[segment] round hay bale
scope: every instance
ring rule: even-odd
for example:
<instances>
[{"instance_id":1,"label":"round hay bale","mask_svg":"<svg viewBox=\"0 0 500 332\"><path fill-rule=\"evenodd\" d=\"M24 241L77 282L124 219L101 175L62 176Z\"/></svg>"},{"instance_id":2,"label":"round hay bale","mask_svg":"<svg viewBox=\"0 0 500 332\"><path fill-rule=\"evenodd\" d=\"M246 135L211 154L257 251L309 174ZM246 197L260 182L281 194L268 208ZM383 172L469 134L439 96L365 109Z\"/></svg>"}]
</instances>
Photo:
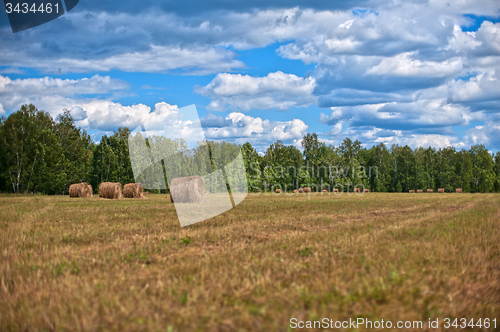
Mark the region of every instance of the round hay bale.
<instances>
[{"instance_id":1,"label":"round hay bale","mask_svg":"<svg viewBox=\"0 0 500 332\"><path fill-rule=\"evenodd\" d=\"M294 194L299 192L298 191L296 188L294 191L293 189L293 192Z\"/></svg>"},{"instance_id":2,"label":"round hay bale","mask_svg":"<svg viewBox=\"0 0 500 332\"><path fill-rule=\"evenodd\" d=\"M429 193L433 193L433 189L427 189L427 191L425 192Z\"/></svg>"},{"instance_id":3,"label":"round hay bale","mask_svg":"<svg viewBox=\"0 0 500 332\"><path fill-rule=\"evenodd\" d=\"M327 191L326 189L321 192L323 193L328 193L328 189Z\"/></svg>"},{"instance_id":4,"label":"round hay bale","mask_svg":"<svg viewBox=\"0 0 500 332\"><path fill-rule=\"evenodd\" d=\"M88 190L87 197L90 198L93 196L93 189L91 185L87 185Z\"/></svg>"},{"instance_id":5,"label":"round hay bale","mask_svg":"<svg viewBox=\"0 0 500 332\"><path fill-rule=\"evenodd\" d=\"M415 193L415 190L409 190L409 193Z\"/></svg>"},{"instance_id":6,"label":"round hay bale","mask_svg":"<svg viewBox=\"0 0 500 332\"><path fill-rule=\"evenodd\" d=\"M456 188L456 193L462 193L462 188Z\"/></svg>"},{"instance_id":7,"label":"round hay bale","mask_svg":"<svg viewBox=\"0 0 500 332\"><path fill-rule=\"evenodd\" d=\"M281 193L281 189L277 189L276 188L275 193L280 194Z\"/></svg>"},{"instance_id":8,"label":"round hay bale","mask_svg":"<svg viewBox=\"0 0 500 332\"><path fill-rule=\"evenodd\" d=\"M356 187L354 189L354 193L359 193L360 192L360 188Z\"/></svg>"},{"instance_id":9,"label":"round hay bale","mask_svg":"<svg viewBox=\"0 0 500 332\"><path fill-rule=\"evenodd\" d=\"M171 181L170 186L170 198L172 202L179 203L192 203L203 202L205 197L208 193L205 189L205 184L204 180L201 176L197 175L198 176L191 176L187 177L175 178Z\"/></svg>"},{"instance_id":10,"label":"round hay bale","mask_svg":"<svg viewBox=\"0 0 500 332\"><path fill-rule=\"evenodd\" d=\"M309 187L302 187L304 188L300 188L298 189L299 193L311 193L311 188Z\"/></svg>"},{"instance_id":11,"label":"round hay bale","mask_svg":"<svg viewBox=\"0 0 500 332\"><path fill-rule=\"evenodd\" d=\"M123 196L126 198L144 198L143 193L143 189L142 184L138 183L127 183L123 188Z\"/></svg>"},{"instance_id":12,"label":"round hay bale","mask_svg":"<svg viewBox=\"0 0 500 332\"><path fill-rule=\"evenodd\" d=\"M364 193L368 193L371 191L368 189L364 189Z\"/></svg>"},{"instance_id":13,"label":"round hay bale","mask_svg":"<svg viewBox=\"0 0 500 332\"><path fill-rule=\"evenodd\" d=\"M445 189L443 188L438 188L438 193L445 193Z\"/></svg>"},{"instance_id":14,"label":"round hay bale","mask_svg":"<svg viewBox=\"0 0 500 332\"><path fill-rule=\"evenodd\" d=\"M423 189L419 189L418 188L417 193L423 193Z\"/></svg>"},{"instance_id":15,"label":"round hay bale","mask_svg":"<svg viewBox=\"0 0 500 332\"><path fill-rule=\"evenodd\" d=\"M339 189L338 188L334 188L333 191L334 193L338 193L339 191Z\"/></svg>"},{"instance_id":16,"label":"round hay bale","mask_svg":"<svg viewBox=\"0 0 500 332\"><path fill-rule=\"evenodd\" d=\"M76 197L80 198L85 197L92 197L92 187L83 181L82 183L74 184L70 185L69 190L69 196L74 198Z\"/></svg>"},{"instance_id":17,"label":"round hay bale","mask_svg":"<svg viewBox=\"0 0 500 332\"><path fill-rule=\"evenodd\" d=\"M122 187L120 183L116 182L117 183L111 182L104 182L100 184L99 189L99 197L103 198L112 199L121 199L122 195Z\"/></svg>"}]
</instances>

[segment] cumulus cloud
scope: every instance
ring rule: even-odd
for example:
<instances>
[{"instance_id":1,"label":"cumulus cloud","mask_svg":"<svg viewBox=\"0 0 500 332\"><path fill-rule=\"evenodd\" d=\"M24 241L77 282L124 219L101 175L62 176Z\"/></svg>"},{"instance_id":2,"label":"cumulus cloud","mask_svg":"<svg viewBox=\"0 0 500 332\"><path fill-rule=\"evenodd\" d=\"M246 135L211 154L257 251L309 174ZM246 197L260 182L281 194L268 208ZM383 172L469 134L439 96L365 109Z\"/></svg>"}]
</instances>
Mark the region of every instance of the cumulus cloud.
<instances>
[{"instance_id":1,"label":"cumulus cloud","mask_svg":"<svg viewBox=\"0 0 500 332\"><path fill-rule=\"evenodd\" d=\"M413 53L409 52L410 53L403 53L393 57L383 59L379 64L373 67L369 68L366 72L367 75L387 75L409 77L416 76L429 78L436 77L448 77L456 75L462 71L463 67L461 59L457 58L453 58L442 62L428 61L421 61L411 57Z\"/></svg>"},{"instance_id":2,"label":"cumulus cloud","mask_svg":"<svg viewBox=\"0 0 500 332\"><path fill-rule=\"evenodd\" d=\"M38 108L43 109L54 115L59 113L65 108L70 108L75 106L75 95L80 99L85 98L82 96L95 94L104 95L111 94L121 90L128 89L129 85L124 81L104 76L96 75L90 78L84 78L72 80L47 77L39 78L17 79L13 80L8 77L0 75L0 102L6 110L14 111L24 104L31 103L35 104Z\"/></svg>"},{"instance_id":3,"label":"cumulus cloud","mask_svg":"<svg viewBox=\"0 0 500 332\"><path fill-rule=\"evenodd\" d=\"M478 75L466 80L455 80L449 83L449 91L448 102L461 104L469 107L475 111L482 111L499 113L500 107L500 83L499 79L500 73L496 71Z\"/></svg>"},{"instance_id":4,"label":"cumulus cloud","mask_svg":"<svg viewBox=\"0 0 500 332\"><path fill-rule=\"evenodd\" d=\"M381 137L374 140L374 143L383 143L389 146L393 144L403 145L407 145L411 147L411 148L424 147L444 148L454 146L458 148L462 148L466 145L456 137L450 136L431 134L430 135L414 134L415 135L399 136L395 136Z\"/></svg>"},{"instance_id":5,"label":"cumulus cloud","mask_svg":"<svg viewBox=\"0 0 500 332\"><path fill-rule=\"evenodd\" d=\"M476 126L473 128L466 130L464 138L468 145L482 144L488 147L496 150L500 150L500 121L495 122L490 122L484 125L480 126Z\"/></svg>"},{"instance_id":6,"label":"cumulus cloud","mask_svg":"<svg viewBox=\"0 0 500 332\"><path fill-rule=\"evenodd\" d=\"M228 125L221 127L209 127L205 128L205 134L208 139L234 139L238 142L242 143L249 141L256 143L269 142L280 140L287 142L295 139L299 139L304 135L308 127L301 119L294 119L290 121L272 121L258 117L254 117L237 112L231 112L225 119Z\"/></svg>"},{"instance_id":7,"label":"cumulus cloud","mask_svg":"<svg viewBox=\"0 0 500 332\"><path fill-rule=\"evenodd\" d=\"M376 130L381 131L386 137L390 132L403 131L407 133L418 134L426 133L431 134L454 134L450 127L467 125L471 119L470 113L467 108L457 105L448 104L443 100L421 100L411 103L388 103L364 105L349 107L333 107L330 114L321 113L319 120L322 123L333 127L331 134L340 133L339 128L339 123L343 123L351 129Z\"/></svg>"},{"instance_id":8,"label":"cumulus cloud","mask_svg":"<svg viewBox=\"0 0 500 332\"><path fill-rule=\"evenodd\" d=\"M12 59L8 61L11 63L36 68L49 73L85 72L119 70L129 72L169 72L182 69L184 74L201 75L224 71L230 71L236 68L243 68L244 64L240 61L234 59L234 53L230 51L220 48L200 48L196 47L188 48L182 48L178 46L170 47L151 45L150 48L144 51L129 52L110 56L102 59L82 59L66 57L56 59L52 59L46 62L32 59Z\"/></svg>"},{"instance_id":9,"label":"cumulus cloud","mask_svg":"<svg viewBox=\"0 0 500 332\"><path fill-rule=\"evenodd\" d=\"M204 133L206 139L225 140L233 141L242 144L249 141L255 144L265 144L277 140L288 142L299 139L304 135L308 127L301 119L295 119L288 121L272 121L258 117L253 117L237 112L229 113L225 118L212 114L199 120L183 117L184 113L177 106L162 102L156 104L153 110L148 106L141 104L126 106L114 102L104 101L93 101L84 105L79 106L72 109L86 115L85 119L79 118L81 123L88 123L88 127L103 132L109 132L120 126L127 126L132 129L142 125L150 135L161 135L168 138L182 138L186 140L196 142L204 139L199 135ZM200 130L203 125L203 131Z\"/></svg>"},{"instance_id":10,"label":"cumulus cloud","mask_svg":"<svg viewBox=\"0 0 500 332\"><path fill-rule=\"evenodd\" d=\"M79 125L100 131L99 138L104 133L111 132L120 126L126 126L133 129L143 125L150 135L161 135L168 138L182 138L186 140L196 142L204 139L199 135L204 133L206 139L225 140L234 141L241 144L249 141L255 144L265 144L277 140L281 140L290 143L301 138L307 131L308 127L301 119L294 119L290 121L272 121L258 117L253 117L237 112L230 113L225 117L209 113L206 117L199 120L191 117L182 117L186 114L189 115L189 111L181 112L177 105L173 105L163 102L155 104L153 109L143 104L138 104L126 106L119 103L102 100L96 100L73 107L71 111ZM203 127L203 131L199 130Z\"/></svg>"},{"instance_id":11,"label":"cumulus cloud","mask_svg":"<svg viewBox=\"0 0 500 332\"><path fill-rule=\"evenodd\" d=\"M315 80L311 77L302 78L292 74L286 74L279 71L274 73L271 73L264 77L254 77L247 75L222 73L217 75L208 85L196 89L197 92L212 99L209 108L215 110L223 110L227 108L236 108L245 111L252 109L274 109L285 110L291 107L307 107L315 101L315 97L312 94L315 84Z\"/></svg>"}]
</instances>

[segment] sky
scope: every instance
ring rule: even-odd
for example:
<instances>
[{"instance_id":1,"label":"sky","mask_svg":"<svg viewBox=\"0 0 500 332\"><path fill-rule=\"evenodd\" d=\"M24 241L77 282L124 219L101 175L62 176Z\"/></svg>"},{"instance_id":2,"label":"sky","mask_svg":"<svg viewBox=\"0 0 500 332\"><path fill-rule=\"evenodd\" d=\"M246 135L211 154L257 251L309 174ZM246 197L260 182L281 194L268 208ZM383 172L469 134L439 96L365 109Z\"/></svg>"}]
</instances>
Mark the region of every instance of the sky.
<instances>
[{"instance_id":1,"label":"sky","mask_svg":"<svg viewBox=\"0 0 500 332\"><path fill-rule=\"evenodd\" d=\"M496 0L443 0L383 1L379 0L313 1L255 0L243 1L170 1L148 0L127 2L111 0L81 0L76 7L61 17L39 26L16 33L12 32L6 12L0 12L0 116L7 116L26 103L31 103L55 117L66 109L70 109L78 126L88 131L96 141L123 126L134 128L185 106L196 104L206 139L231 141L241 144L249 142L262 152L276 140L299 147L304 133L315 132L325 144L337 145L346 137L360 140L366 148L379 143L442 148L449 146L468 149L471 145L483 144L492 152L500 151L500 2Z\"/></svg>"}]
</instances>

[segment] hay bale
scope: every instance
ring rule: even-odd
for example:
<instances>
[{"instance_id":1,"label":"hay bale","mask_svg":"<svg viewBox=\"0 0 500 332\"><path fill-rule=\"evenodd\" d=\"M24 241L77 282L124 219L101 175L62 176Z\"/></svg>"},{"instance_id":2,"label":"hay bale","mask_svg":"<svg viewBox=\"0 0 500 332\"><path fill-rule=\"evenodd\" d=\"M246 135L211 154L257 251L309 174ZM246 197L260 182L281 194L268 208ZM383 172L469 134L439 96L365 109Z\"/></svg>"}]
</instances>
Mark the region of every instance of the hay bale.
<instances>
[{"instance_id":1,"label":"hay bale","mask_svg":"<svg viewBox=\"0 0 500 332\"><path fill-rule=\"evenodd\" d=\"M116 182L117 183L109 182L104 182L100 184L99 189L99 197L103 198L112 199L121 199L122 195L122 187L120 183Z\"/></svg>"},{"instance_id":2,"label":"hay bale","mask_svg":"<svg viewBox=\"0 0 500 332\"><path fill-rule=\"evenodd\" d=\"M123 196L126 198L144 198L143 193L143 188L141 183L127 183L123 188Z\"/></svg>"},{"instance_id":3,"label":"hay bale","mask_svg":"<svg viewBox=\"0 0 500 332\"><path fill-rule=\"evenodd\" d=\"M340 192L339 191L339 189L338 188L334 188L333 192L336 193Z\"/></svg>"},{"instance_id":4,"label":"hay bale","mask_svg":"<svg viewBox=\"0 0 500 332\"><path fill-rule=\"evenodd\" d=\"M192 203L203 202L205 197L208 193L205 189L205 183L202 177L197 175L197 176L184 177L178 178L173 179L170 185L170 198L172 202L181 203Z\"/></svg>"},{"instance_id":5,"label":"hay bale","mask_svg":"<svg viewBox=\"0 0 500 332\"><path fill-rule=\"evenodd\" d=\"M354 189L354 193L359 193L360 192L360 188L356 187Z\"/></svg>"},{"instance_id":6,"label":"hay bale","mask_svg":"<svg viewBox=\"0 0 500 332\"><path fill-rule=\"evenodd\" d=\"M364 189L364 193L368 193L371 191L368 189Z\"/></svg>"},{"instance_id":7,"label":"hay bale","mask_svg":"<svg viewBox=\"0 0 500 332\"><path fill-rule=\"evenodd\" d=\"M322 193L328 193L328 190L323 190Z\"/></svg>"},{"instance_id":8,"label":"hay bale","mask_svg":"<svg viewBox=\"0 0 500 332\"><path fill-rule=\"evenodd\" d=\"M293 192L294 194L299 192L298 191L296 188L294 191L293 189Z\"/></svg>"},{"instance_id":9,"label":"hay bale","mask_svg":"<svg viewBox=\"0 0 500 332\"><path fill-rule=\"evenodd\" d=\"M81 198L84 197L92 197L92 187L83 181L82 183L74 184L70 185L69 190L69 196L74 198L77 197Z\"/></svg>"},{"instance_id":10,"label":"hay bale","mask_svg":"<svg viewBox=\"0 0 500 332\"><path fill-rule=\"evenodd\" d=\"M275 193L280 194L281 193L281 189L277 189L276 188Z\"/></svg>"},{"instance_id":11,"label":"hay bale","mask_svg":"<svg viewBox=\"0 0 500 332\"><path fill-rule=\"evenodd\" d=\"M409 193L415 193L415 190L409 190Z\"/></svg>"},{"instance_id":12,"label":"hay bale","mask_svg":"<svg viewBox=\"0 0 500 332\"><path fill-rule=\"evenodd\" d=\"M300 193L309 193L311 192L311 188L309 187L302 187L304 188L299 188L298 191Z\"/></svg>"},{"instance_id":13,"label":"hay bale","mask_svg":"<svg viewBox=\"0 0 500 332\"><path fill-rule=\"evenodd\" d=\"M462 193L462 188L456 188L456 193Z\"/></svg>"},{"instance_id":14,"label":"hay bale","mask_svg":"<svg viewBox=\"0 0 500 332\"><path fill-rule=\"evenodd\" d=\"M87 197L90 198L93 196L93 189L91 185L88 185L88 190Z\"/></svg>"},{"instance_id":15,"label":"hay bale","mask_svg":"<svg viewBox=\"0 0 500 332\"><path fill-rule=\"evenodd\" d=\"M445 189L443 188L438 188L438 193L445 193Z\"/></svg>"},{"instance_id":16,"label":"hay bale","mask_svg":"<svg viewBox=\"0 0 500 332\"><path fill-rule=\"evenodd\" d=\"M433 189L427 189L427 193L433 193Z\"/></svg>"},{"instance_id":17,"label":"hay bale","mask_svg":"<svg viewBox=\"0 0 500 332\"><path fill-rule=\"evenodd\" d=\"M422 189L418 189L417 192L418 193L423 193L423 190Z\"/></svg>"}]
</instances>

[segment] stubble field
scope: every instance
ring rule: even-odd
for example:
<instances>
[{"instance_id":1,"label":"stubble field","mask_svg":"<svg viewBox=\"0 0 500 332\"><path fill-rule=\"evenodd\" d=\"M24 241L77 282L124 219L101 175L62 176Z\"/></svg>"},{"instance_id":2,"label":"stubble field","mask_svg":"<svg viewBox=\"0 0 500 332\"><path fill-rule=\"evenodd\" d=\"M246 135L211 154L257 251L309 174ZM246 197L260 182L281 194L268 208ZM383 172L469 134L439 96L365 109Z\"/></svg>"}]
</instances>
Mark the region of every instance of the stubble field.
<instances>
[{"instance_id":1,"label":"stubble field","mask_svg":"<svg viewBox=\"0 0 500 332\"><path fill-rule=\"evenodd\" d=\"M28 196L0 195L0 331L289 331L291 317L300 321L328 319L342 321L361 317L375 321L424 321L424 330L435 330L425 326L429 319L460 318L495 318L500 326L500 194L392 194L370 193L365 195L251 195L234 209L212 219L184 228L179 226L174 207L167 195L149 195L142 200L71 199L67 196Z\"/></svg>"}]
</instances>

